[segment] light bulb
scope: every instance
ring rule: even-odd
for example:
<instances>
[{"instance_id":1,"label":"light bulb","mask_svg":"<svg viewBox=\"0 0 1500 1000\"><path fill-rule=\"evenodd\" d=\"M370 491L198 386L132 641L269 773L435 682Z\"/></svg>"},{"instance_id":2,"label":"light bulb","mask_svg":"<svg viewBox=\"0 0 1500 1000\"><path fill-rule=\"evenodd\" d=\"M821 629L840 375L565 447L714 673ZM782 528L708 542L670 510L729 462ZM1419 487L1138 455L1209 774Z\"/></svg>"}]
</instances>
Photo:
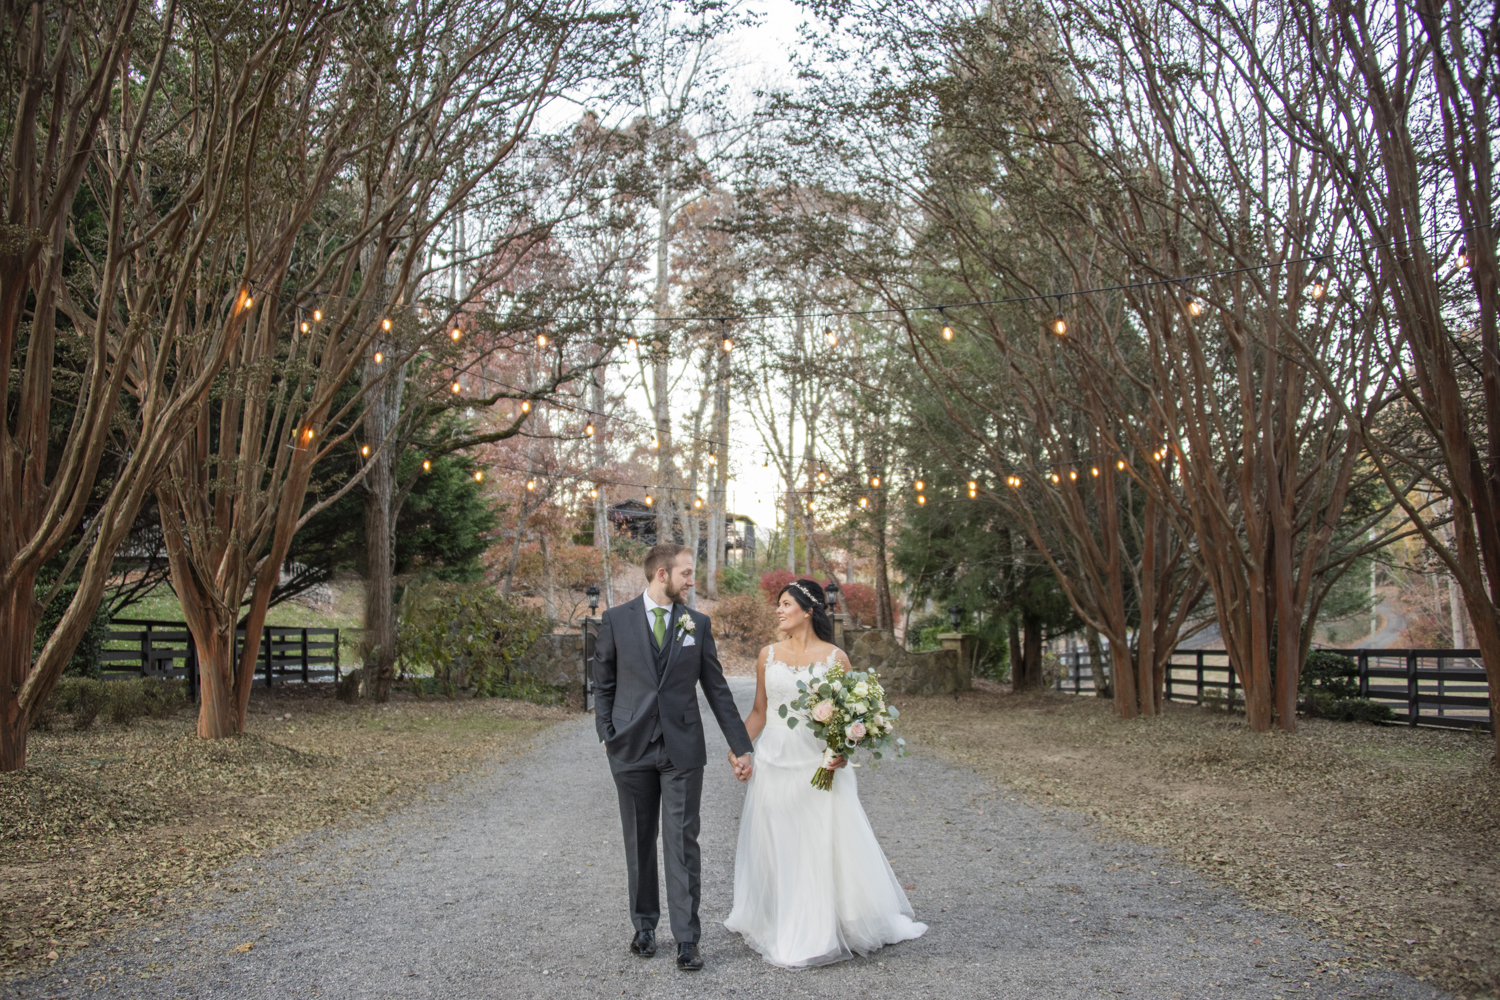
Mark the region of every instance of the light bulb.
<instances>
[{"instance_id":1,"label":"light bulb","mask_svg":"<svg viewBox=\"0 0 1500 1000\"><path fill-rule=\"evenodd\" d=\"M828 477L826 471L820 470L818 474L818 478L820 482L826 482Z\"/></svg>"},{"instance_id":2,"label":"light bulb","mask_svg":"<svg viewBox=\"0 0 1500 1000\"><path fill-rule=\"evenodd\" d=\"M1326 284L1321 280L1316 280L1308 287L1308 293L1312 299L1318 300L1324 297L1326 290Z\"/></svg>"},{"instance_id":3,"label":"light bulb","mask_svg":"<svg viewBox=\"0 0 1500 1000\"><path fill-rule=\"evenodd\" d=\"M1059 483L1060 479L1059 474L1054 473L1049 477L1053 483Z\"/></svg>"},{"instance_id":4,"label":"light bulb","mask_svg":"<svg viewBox=\"0 0 1500 1000\"><path fill-rule=\"evenodd\" d=\"M694 503L695 509L701 509L703 505L703 501L699 498L695 498Z\"/></svg>"},{"instance_id":5,"label":"light bulb","mask_svg":"<svg viewBox=\"0 0 1500 1000\"><path fill-rule=\"evenodd\" d=\"M423 471L430 471L431 467L431 460L424 460L422 464Z\"/></svg>"},{"instance_id":6,"label":"light bulb","mask_svg":"<svg viewBox=\"0 0 1500 1000\"><path fill-rule=\"evenodd\" d=\"M384 318L382 321L382 329L385 331L389 331L392 327L392 321L388 318Z\"/></svg>"},{"instance_id":7,"label":"light bulb","mask_svg":"<svg viewBox=\"0 0 1500 1000\"><path fill-rule=\"evenodd\" d=\"M1196 298L1189 298L1187 305L1187 310L1190 315L1194 317L1198 317L1202 315L1204 308L1202 302Z\"/></svg>"},{"instance_id":8,"label":"light bulb","mask_svg":"<svg viewBox=\"0 0 1500 1000\"><path fill-rule=\"evenodd\" d=\"M309 332L310 328L310 324L304 320L300 325L300 331L305 334Z\"/></svg>"},{"instance_id":9,"label":"light bulb","mask_svg":"<svg viewBox=\"0 0 1500 1000\"><path fill-rule=\"evenodd\" d=\"M734 345L733 339L725 337L722 342L722 347L725 352L732 352Z\"/></svg>"},{"instance_id":10,"label":"light bulb","mask_svg":"<svg viewBox=\"0 0 1500 1000\"><path fill-rule=\"evenodd\" d=\"M1076 481L1078 477L1076 470L1070 470L1069 477L1071 481Z\"/></svg>"},{"instance_id":11,"label":"light bulb","mask_svg":"<svg viewBox=\"0 0 1500 1000\"><path fill-rule=\"evenodd\" d=\"M1019 488L1021 485L1021 481L1019 477L1013 476L1009 476L1007 479L1007 484L1013 488Z\"/></svg>"},{"instance_id":12,"label":"light bulb","mask_svg":"<svg viewBox=\"0 0 1500 1000\"><path fill-rule=\"evenodd\" d=\"M827 344L831 347L837 346L838 342L838 334L830 328L825 328L824 334Z\"/></svg>"},{"instance_id":13,"label":"light bulb","mask_svg":"<svg viewBox=\"0 0 1500 1000\"><path fill-rule=\"evenodd\" d=\"M378 365L383 363L383 352L376 352L373 357L374 363Z\"/></svg>"},{"instance_id":14,"label":"light bulb","mask_svg":"<svg viewBox=\"0 0 1500 1000\"><path fill-rule=\"evenodd\" d=\"M1466 245L1461 246L1456 260L1456 269L1466 269L1470 263Z\"/></svg>"},{"instance_id":15,"label":"light bulb","mask_svg":"<svg viewBox=\"0 0 1500 1000\"><path fill-rule=\"evenodd\" d=\"M588 423L585 428L585 434L588 436L593 436L595 432L595 428L592 423Z\"/></svg>"},{"instance_id":16,"label":"light bulb","mask_svg":"<svg viewBox=\"0 0 1500 1000\"><path fill-rule=\"evenodd\" d=\"M530 479L525 483L527 491L534 491L536 487L536 483L535 479Z\"/></svg>"},{"instance_id":17,"label":"light bulb","mask_svg":"<svg viewBox=\"0 0 1500 1000\"><path fill-rule=\"evenodd\" d=\"M361 445L361 455L366 457L370 454L370 449L368 445Z\"/></svg>"},{"instance_id":18,"label":"light bulb","mask_svg":"<svg viewBox=\"0 0 1500 1000\"><path fill-rule=\"evenodd\" d=\"M659 449L659 440L654 437L650 445L650 449Z\"/></svg>"},{"instance_id":19,"label":"light bulb","mask_svg":"<svg viewBox=\"0 0 1500 1000\"><path fill-rule=\"evenodd\" d=\"M323 313L319 310L314 310L313 314L313 318L315 322L321 322L323 318Z\"/></svg>"},{"instance_id":20,"label":"light bulb","mask_svg":"<svg viewBox=\"0 0 1500 1000\"><path fill-rule=\"evenodd\" d=\"M315 431L311 428L307 428L304 433L305 439L309 441L313 439L315 435Z\"/></svg>"},{"instance_id":21,"label":"light bulb","mask_svg":"<svg viewBox=\"0 0 1500 1000\"><path fill-rule=\"evenodd\" d=\"M925 505L926 501L925 495L919 495L917 499L919 505Z\"/></svg>"},{"instance_id":22,"label":"light bulb","mask_svg":"<svg viewBox=\"0 0 1500 1000\"><path fill-rule=\"evenodd\" d=\"M1091 472L1092 476L1097 477L1099 476L1099 469L1096 467L1092 467Z\"/></svg>"},{"instance_id":23,"label":"light bulb","mask_svg":"<svg viewBox=\"0 0 1500 1000\"><path fill-rule=\"evenodd\" d=\"M247 293L245 293L243 301L243 308L247 310L253 307L254 303L254 299Z\"/></svg>"},{"instance_id":24,"label":"light bulb","mask_svg":"<svg viewBox=\"0 0 1500 1000\"><path fill-rule=\"evenodd\" d=\"M451 330L450 335L451 340L456 341L460 340L462 336L462 331L456 327Z\"/></svg>"},{"instance_id":25,"label":"light bulb","mask_svg":"<svg viewBox=\"0 0 1500 1000\"><path fill-rule=\"evenodd\" d=\"M968 483L968 488L971 492L977 489L977 481L971 480Z\"/></svg>"},{"instance_id":26,"label":"light bulb","mask_svg":"<svg viewBox=\"0 0 1500 1000\"><path fill-rule=\"evenodd\" d=\"M866 508L868 505L868 499L862 495L859 499L859 506L862 508Z\"/></svg>"},{"instance_id":27,"label":"light bulb","mask_svg":"<svg viewBox=\"0 0 1500 1000\"><path fill-rule=\"evenodd\" d=\"M627 343L630 349L634 350L638 350L638 341L633 337L628 339Z\"/></svg>"},{"instance_id":28,"label":"light bulb","mask_svg":"<svg viewBox=\"0 0 1500 1000\"><path fill-rule=\"evenodd\" d=\"M1052 325L1052 329L1055 334L1062 337L1068 333L1068 322L1060 311L1055 316Z\"/></svg>"},{"instance_id":29,"label":"light bulb","mask_svg":"<svg viewBox=\"0 0 1500 1000\"><path fill-rule=\"evenodd\" d=\"M707 456L707 460L709 464L717 464L717 457L715 453L711 453Z\"/></svg>"},{"instance_id":30,"label":"light bulb","mask_svg":"<svg viewBox=\"0 0 1500 1000\"><path fill-rule=\"evenodd\" d=\"M943 339L950 341L953 339L953 331L951 326L945 325L942 330Z\"/></svg>"},{"instance_id":31,"label":"light bulb","mask_svg":"<svg viewBox=\"0 0 1500 1000\"><path fill-rule=\"evenodd\" d=\"M1123 471L1126 467L1126 462L1122 459L1117 461L1117 470Z\"/></svg>"},{"instance_id":32,"label":"light bulb","mask_svg":"<svg viewBox=\"0 0 1500 1000\"><path fill-rule=\"evenodd\" d=\"M599 491L595 488L590 490L590 498L597 499L599 495Z\"/></svg>"},{"instance_id":33,"label":"light bulb","mask_svg":"<svg viewBox=\"0 0 1500 1000\"><path fill-rule=\"evenodd\" d=\"M537 334L536 340L538 347L545 348L548 343L548 337L544 334Z\"/></svg>"},{"instance_id":34,"label":"light bulb","mask_svg":"<svg viewBox=\"0 0 1500 1000\"><path fill-rule=\"evenodd\" d=\"M484 472L481 470L476 470L473 477L476 482L482 482L484 477Z\"/></svg>"},{"instance_id":35,"label":"light bulb","mask_svg":"<svg viewBox=\"0 0 1500 1000\"><path fill-rule=\"evenodd\" d=\"M877 488L880 486L880 476L873 476L871 479L870 484L872 487Z\"/></svg>"},{"instance_id":36,"label":"light bulb","mask_svg":"<svg viewBox=\"0 0 1500 1000\"><path fill-rule=\"evenodd\" d=\"M525 401L522 401L520 409L522 413L529 413L531 408L531 404L529 400Z\"/></svg>"},{"instance_id":37,"label":"light bulb","mask_svg":"<svg viewBox=\"0 0 1500 1000\"><path fill-rule=\"evenodd\" d=\"M452 393L457 394L461 392L461 386L458 381L454 381L451 386Z\"/></svg>"},{"instance_id":38,"label":"light bulb","mask_svg":"<svg viewBox=\"0 0 1500 1000\"><path fill-rule=\"evenodd\" d=\"M644 498L644 502L647 506L651 506L654 504L654 500L652 496L648 495Z\"/></svg>"},{"instance_id":39,"label":"light bulb","mask_svg":"<svg viewBox=\"0 0 1500 1000\"><path fill-rule=\"evenodd\" d=\"M925 484L923 480L917 480L915 483L915 489L920 492L925 488Z\"/></svg>"}]
</instances>

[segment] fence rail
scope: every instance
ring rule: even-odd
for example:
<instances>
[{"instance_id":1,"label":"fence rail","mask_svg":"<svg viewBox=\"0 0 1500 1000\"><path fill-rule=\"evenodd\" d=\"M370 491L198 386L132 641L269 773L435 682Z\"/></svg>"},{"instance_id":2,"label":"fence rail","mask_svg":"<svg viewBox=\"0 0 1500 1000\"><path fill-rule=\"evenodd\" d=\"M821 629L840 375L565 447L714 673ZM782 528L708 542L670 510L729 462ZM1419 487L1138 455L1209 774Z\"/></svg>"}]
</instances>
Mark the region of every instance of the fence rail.
<instances>
[{"instance_id":1,"label":"fence rail","mask_svg":"<svg viewBox=\"0 0 1500 1000\"><path fill-rule=\"evenodd\" d=\"M1451 728L1473 728L1494 731L1487 681L1480 650L1463 649L1386 648L1382 649L1328 649L1356 661L1360 695L1391 707L1394 724ZM1205 698L1227 702L1235 699L1240 687L1225 650L1179 649L1171 655L1164 681L1164 698L1181 703L1204 704ZM1062 653L1056 690L1080 694L1096 690L1087 650ZM1104 671L1107 678L1110 668L1106 661Z\"/></svg>"},{"instance_id":2,"label":"fence rail","mask_svg":"<svg viewBox=\"0 0 1500 1000\"><path fill-rule=\"evenodd\" d=\"M196 691L198 668L196 646L185 623L161 620L114 618L101 659L105 677L144 676L187 679L190 689ZM264 626L258 652L255 685L266 686L293 681L307 683L340 678L340 630L336 628L314 628ZM244 649L245 632L236 632L236 656Z\"/></svg>"}]
</instances>

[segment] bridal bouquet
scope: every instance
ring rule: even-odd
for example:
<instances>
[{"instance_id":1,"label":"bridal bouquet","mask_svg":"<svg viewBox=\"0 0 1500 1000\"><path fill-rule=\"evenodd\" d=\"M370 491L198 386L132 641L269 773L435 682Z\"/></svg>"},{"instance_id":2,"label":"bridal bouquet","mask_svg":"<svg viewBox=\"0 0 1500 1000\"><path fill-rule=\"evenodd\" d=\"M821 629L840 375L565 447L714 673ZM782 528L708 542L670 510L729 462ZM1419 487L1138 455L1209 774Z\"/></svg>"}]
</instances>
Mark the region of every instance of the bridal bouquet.
<instances>
[{"instance_id":1,"label":"bridal bouquet","mask_svg":"<svg viewBox=\"0 0 1500 1000\"><path fill-rule=\"evenodd\" d=\"M830 791L835 773L833 766L840 756L847 756L860 747L871 751L877 761L894 746L897 754L904 754L905 740L892 737L894 721L901 714L895 707L887 704L877 675L872 672L847 671L836 663L811 683L798 681L799 696L789 705L780 705L779 714L792 729L805 720L815 736L826 743L823 760L810 782L819 789Z\"/></svg>"}]
</instances>

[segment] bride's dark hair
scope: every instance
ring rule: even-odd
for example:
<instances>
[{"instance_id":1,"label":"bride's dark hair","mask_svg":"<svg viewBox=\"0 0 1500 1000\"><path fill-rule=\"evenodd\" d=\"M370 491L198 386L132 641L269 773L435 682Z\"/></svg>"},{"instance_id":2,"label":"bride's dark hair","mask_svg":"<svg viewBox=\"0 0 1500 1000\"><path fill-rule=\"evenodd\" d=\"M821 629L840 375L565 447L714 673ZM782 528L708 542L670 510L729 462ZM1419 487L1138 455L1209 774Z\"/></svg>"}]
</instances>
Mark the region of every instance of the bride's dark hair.
<instances>
[{"instance_id":1,"label":"bride's dark hair","mask_svg":"<svg viewBox=\"0 0 1500 1000\"><path fill-rule=\"evenodd\" d=\"M777 595L778 603L782 594L790 594L799 607L809 614L813 631L817 638L830 643L834 642L834 630L832 621L827 611L825 594L821 585L811 579L800 579L786 585Z\"/></svg>"}]
</instances>

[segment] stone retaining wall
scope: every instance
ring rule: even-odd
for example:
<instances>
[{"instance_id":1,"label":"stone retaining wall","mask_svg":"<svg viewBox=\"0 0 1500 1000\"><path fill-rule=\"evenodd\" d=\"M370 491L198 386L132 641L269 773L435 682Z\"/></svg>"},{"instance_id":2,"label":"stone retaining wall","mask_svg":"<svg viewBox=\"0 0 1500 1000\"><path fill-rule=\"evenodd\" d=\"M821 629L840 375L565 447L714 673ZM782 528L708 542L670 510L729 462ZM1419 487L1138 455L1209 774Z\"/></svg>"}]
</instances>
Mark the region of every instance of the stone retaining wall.
<instances>
[{"instance_id":1,"label":"stone retaining wall","mask_svg":"<svg viewBox=\"0 0 1500 1000\"><path fill-rule=\"evenodd\" d=\"M885 689L890 695L907 694L926 695L953 694L971 689L970 670L957 649L951 648L922 652L912 652L905 649L892 633L875 630L845 633L852 640L846 649L855 670L877 672Z\"/></svg>"}]
</instances>

